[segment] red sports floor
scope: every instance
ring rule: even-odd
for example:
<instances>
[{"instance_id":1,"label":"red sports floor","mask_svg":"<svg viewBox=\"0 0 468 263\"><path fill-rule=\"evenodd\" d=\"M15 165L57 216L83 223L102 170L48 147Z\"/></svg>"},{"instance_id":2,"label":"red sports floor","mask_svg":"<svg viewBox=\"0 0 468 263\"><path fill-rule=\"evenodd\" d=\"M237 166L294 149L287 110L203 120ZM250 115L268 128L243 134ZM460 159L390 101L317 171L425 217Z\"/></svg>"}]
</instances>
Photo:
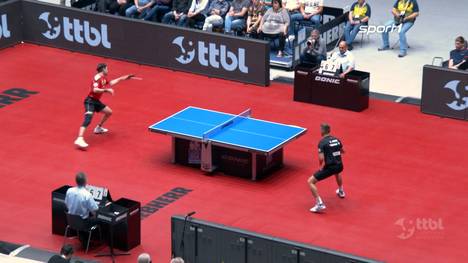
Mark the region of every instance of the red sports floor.
<instances>
[{"instance_id":1,"label":"red sports floor","mask_svg":"<svg viewBox=\"0 0 468 263\"><path fill-rule=\"evenodd\" d=\"M142 221L142 245L131 251L133 255L117 258L118 262L134 262L139 252L149 252L156 262L168 262L170 255L170 215L197 211L196 218L202 219L389 262L462 262L467 258L468 200L466 189L468 185L468 123L421 114L418 107L373 100L368 110L358 113L301 103L292 101L292 86L274 83L266 88L122 62L50 48L24 44L0 51L0 92L15 87L38 91L39 94L0 109L0 194L0 239L50 250L59 250L63 237L51 235L51 190L65 184L73 184L76 171L85 171L88 175L90 184L109 187L114 199L127 197L145 204L175 187L191 188L192 192ZM250 107L257 118L302 126L310 129L306 135L286 146L284 168L266 179L256 182L219 174L207 176L198 170L170 163L170 137L147 132L149 125L189 105L233 113L238 113ZM136 73L145 79L128 81L116 86L116 96L104 95L103 101L113 108L114 114L106 125L111 133L104 135L87 134L88 151L75 150L73 143L82 120L83 108L82 102L89 88L96 64L102 61L109 63L110 78L129 73ZM328 208L324 214L319 215L308 212L314 201L305 181L317 167L316 145L319 138L319 123L329 122L335 135L341 138L346 148L344 180L347 197L342 201L335 196L336 185L333 178L319 184L319 190ZM89 254L107 249L103 246Z\"/></svg>"}]
</instances>

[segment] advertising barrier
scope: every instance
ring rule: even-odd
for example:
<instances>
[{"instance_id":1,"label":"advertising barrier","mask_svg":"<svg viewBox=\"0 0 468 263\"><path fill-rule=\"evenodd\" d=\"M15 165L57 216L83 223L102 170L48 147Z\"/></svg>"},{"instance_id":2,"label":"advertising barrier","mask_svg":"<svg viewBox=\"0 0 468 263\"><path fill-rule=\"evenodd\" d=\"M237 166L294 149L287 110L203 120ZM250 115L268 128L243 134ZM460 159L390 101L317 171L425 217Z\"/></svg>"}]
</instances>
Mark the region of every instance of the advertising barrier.
<instances>
[{"instance_id":1,"label":"advertising barrier","mask_svg":"<svg viewBox=\"0 0 468 263\"><path fill-rule=\"evenodd\" d=\"M424 113L433 114L441 116L465 120L468 120L468 72L466 71L456 70L433 66L425 65L423 69L422 95L421 98L421 111Z\"/></svg>"},{"instance_id":2,"label":"advertising barrier","mask_svg":"<svg viewBox=\"0 0 468 263\"><path fill-rule=\"evenodd\" d=\"M265 86L269 86L269 49L268 42L222 35L195 30L153 23L54 5L33 1L23 0L8 4L0 10L8 10L16 7L15 16L11 18L12 22L8 21L8 27L4 27L10 39L11 24L23 25L15 27L23 34L18 34L15 44L19 39L27 42L118 59L193 73Z\"/></svg>"},{"instance_id":3,"label":"advertising barrier","mask_svg":"<svg viewBox=\"0 0 468 263\"><path fill-rule=\"evenodd\" d=\"M14 45L18 43L22 40L21 10L21 1L11 1L9 2L1 3L0 6L0 49Z\"/></svg>"}]
</instances>

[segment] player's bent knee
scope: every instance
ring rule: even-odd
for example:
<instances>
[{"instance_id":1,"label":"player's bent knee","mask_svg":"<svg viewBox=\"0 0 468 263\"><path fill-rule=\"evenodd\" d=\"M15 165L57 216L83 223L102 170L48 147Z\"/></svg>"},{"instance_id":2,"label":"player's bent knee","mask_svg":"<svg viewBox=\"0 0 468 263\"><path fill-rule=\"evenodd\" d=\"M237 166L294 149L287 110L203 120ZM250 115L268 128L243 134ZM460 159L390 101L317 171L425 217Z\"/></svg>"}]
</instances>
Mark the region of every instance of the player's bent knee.
<instances>
[{"instance_id":1,"label":"player's bent knee","mask_svg":"<svg viewBox=\"0 0 468 263\"><path fill-rule=\"evenodd\" d=\"M313 176L312 176L308 179L308 183L311 184L315 184L317 181L315 177Z\"/></svg>"},{"instance_id":2,"label":"player's bent knee","mask_svg":"<svg viewBox=\"0 0 468 263\"><path fill-rule=\"evenodd\" d=\"M86 113L84 119L82 126L83 127L88 127L91 122L93 115L92 113Z\"/></svg>"}]
</instances>

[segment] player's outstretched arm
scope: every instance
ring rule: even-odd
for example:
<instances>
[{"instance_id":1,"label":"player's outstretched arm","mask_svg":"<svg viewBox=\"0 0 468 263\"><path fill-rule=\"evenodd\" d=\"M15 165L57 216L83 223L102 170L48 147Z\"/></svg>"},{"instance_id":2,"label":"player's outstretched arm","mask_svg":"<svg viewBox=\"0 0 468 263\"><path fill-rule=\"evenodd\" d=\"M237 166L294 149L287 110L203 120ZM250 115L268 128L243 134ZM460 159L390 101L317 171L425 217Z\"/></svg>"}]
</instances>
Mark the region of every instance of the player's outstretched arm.
<instances>
[{"instance_id":1,"label":"player's outstretched arm","mask_svg":"<svg viewBox=\"0 0 468 263\"><path fill-rule=\"evenodd\" d=\"M127 80L133 77L135 75L133 74L127 74L129 75L124 75L115 79L114 79L109 82L110 86L113 86L117 84L121 81L123 80Z\"/></svg>"}]
</instances>

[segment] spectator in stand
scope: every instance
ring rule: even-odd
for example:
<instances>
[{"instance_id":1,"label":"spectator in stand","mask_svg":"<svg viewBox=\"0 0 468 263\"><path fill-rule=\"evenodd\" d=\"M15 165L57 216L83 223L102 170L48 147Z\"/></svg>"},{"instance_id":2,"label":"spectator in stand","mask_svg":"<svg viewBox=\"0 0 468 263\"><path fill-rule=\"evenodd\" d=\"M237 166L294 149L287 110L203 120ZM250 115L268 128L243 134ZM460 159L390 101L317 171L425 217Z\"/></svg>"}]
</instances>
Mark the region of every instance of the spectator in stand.
<instances>
[{"instance_id":1,"label":"spectator in stand","mask_svg":"<svg viewBox=\"0 0 468 263\"><path fill-rule=\"evenodd\" d=\"M359 32L362 25L367 25L371 15L371 8L369 4L364 0L358 0L357 2L353 3L349 12L348 19L345 28L344 32L345 40L348 46L349 51L353 49L352 44L354 40Z\"/></svg>"},{"instance_id":2,"label":"spectator in stand","mask_svg":"<svg viewBox=\"0 0 468 263\"><path fill-rule=\"evenodd\" d=\"M387 28L392 28L392 26L401 26L399 33L400 51L398 57L402 58L406 56L408 47L406 36L406 32L414 25L416 19L419 14L419 8L418 4L416 0L396 0L394 5L392 11L394 18L386 23L385 25ZM383 46L377 50L381 51L388 50L390 49L389 38L389 29L386 29L382 34Z\"/></svg>"},{"instance_id":3,"label":"spectator in stand","mask_svg":"<svg viewBox=\"0 0 468 263\"><path fill-rule=\"evenodd\" d=\"M162 17L167 13L171 11L172 5L172 0L156 0L154 6L149 10L144 18L144 20L157 22L161 22L162 21Z\"/></svg>"},{"instance_id":4,"label":"spectator in stand","mask_svg":"<svg viewBox=\"0 0 468 263\"><path fill-rule=\"evenodd\" d=\"M225 18L225 33L228 34L232 34L232 31L241 31L245 28L246 24L246 17L248 9L250 5L250 0L233 0L230 9Z\"/></svg>"},{"instance_id":5,"label":"spectator in stand","mask_svg":"<svg viewBox=\"0 0 468 263\"><path fill-rule=\"evenodd\" d=\"M272 0L263 0L263 3L266 9L267 10L271 8L272 6Z\"/></svg>"},{"instance_id":6,"label":"spectator in stand","mask_svg":"<svg viewBox=\"0 0 468 263\"><path fill-rule=\"evenodd\" d=\"M254 38L258 38L258 28L261 22L263 16L266 11L266 9L262 1L263 0L252 0L252 4L249 8L248 10L248 14L246 26L247 26L246 31L247 35L250 37Z\"/></svg>"},{"instance_id":7,"label":"spectator in stand","mask_svg":"<svg viewBox=\"0 0 468 263\"><path fill-rule=\"evenodd\" d=\"M460 36L456 38L455 43L455 49L450 52L450 58L448 67L452 69L458 69L458 67L467 61L468 61L468 54L467 41L461 36Z\"/></svg>"},{"instance_id":8,"label":"spectator in stand","mask_svg":"<svg viewBox=\"0 0 468 263\"><path fill-rule=\"evenodd\" d=\"M323 12L323 0L302 0L301 6L300 7L300 11L302 16L302 20L312 22L314 27L316 28L320 26L322 14Z\"/></svg>"},{"instance_id":9,"label":"spectator in stand","mask_svg":"<svg viewBox=\"0 0 468 263\"><path fill-rule=\"evenodd\" d=\"M145 17L146 13L150 10L150 7L154 4L154 0L134 0L134 5L130 6L125 12L125 16L128 17L134 17L137 15L142 18Z\"/></svg>"},{"instance_id":10,"label":"spectator in stand","mask_svg":"<svg viewBox=\"0 0 468 263\"><path fill-rule=\"evenodd\" d=\"M172 11L167 13L163 16L162 22L166 24L174 23L178 26L180 26L185 27L187 22L187 14L190 7L190 3L189 0L173 0L173 2Z\"/></svg>"},{"instance_id":11,"label":"spectator in stand","mask_svg":"<svg viewBox=\"0 0 468 263\"><path fill-rule=\"evenodd\" d=\"M98 12L114 14L119 14L117 15L125 16L125 12L129 7L133 5L133 1L121 0L97 0L96 3L96 8Z\"/></svg>"},{"instance_id":12,"label":"spectator in stand","mask_svg":"<svg viewBox=\"0 0 468 263\"><path fill-rule=\"evenodd\" d=\"M285 39L287 35L289 26L290 20L288 13L286 9L282 8L282 3L278 0L273 0L273 4L272 8L267 11L262 18L260 25L258 28L258 32L261 38L267 37L271 39L279 38L279 48L277 56L282 58L283 54L285 45Z\"/></svg>"},{"instance_id":13,"label":"spectator in stand","mask_svg":"<svg viewBox=\"0 0 468 263\"><path fill-rule=\"evenodd\" d=\"M213 27L219 27L223 25L224 18L229 8L229 3L225 0L212 0L210 4L209 5L208 11L208 15L204 22L203 29L205 31L212 31Z\"/></svg>"},{"instance_id":14,"label":"spectator in stand","mask_svg":"<svg viewBox=\"0 0 468 263\"><path fill-rule=\"evenodd\" d=\"M290 26L289 33L292 35L296 34L295 33L295 22L303 20L303 16L300 12L301 2L301 0L282 0L282 7L289 13L290 19Z\"/></svg>"},{"instance_id":15,"label":"spectator in stand","mask_svg":"<svg viewBox=\"0 0 468 263\"><path fill-rule=\"evenodd\" d=\"M198 24L203 25L206 18L206 13L209 1L210 0L192 0L192 2L189 10L187 15L188 19L188 24L190 28L196 28L194 27Z\"/></svg>"}]
</instances>

